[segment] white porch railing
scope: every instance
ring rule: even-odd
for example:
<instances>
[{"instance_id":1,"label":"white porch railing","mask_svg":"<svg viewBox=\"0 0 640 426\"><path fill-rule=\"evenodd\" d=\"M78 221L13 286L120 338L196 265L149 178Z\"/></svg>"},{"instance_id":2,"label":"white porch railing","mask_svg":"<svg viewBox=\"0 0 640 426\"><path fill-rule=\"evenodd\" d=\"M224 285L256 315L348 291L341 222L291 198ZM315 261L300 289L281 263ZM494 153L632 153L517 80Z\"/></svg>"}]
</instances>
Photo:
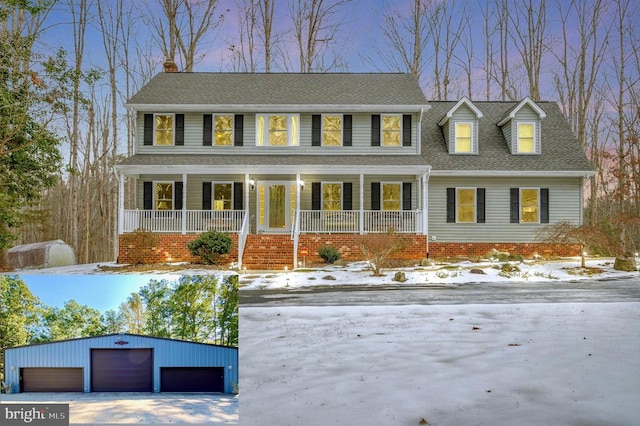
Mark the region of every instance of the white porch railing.
<instances>
[{"instance_id":1,"label":"white porch railing","mask_svg":"<svg viewBox=\"0 0 640 426\"><path fill-rule=\"evenodd\" d=\"M186 210L186 220L183 225L183 211L179 210L122 210L122 232L132 232L140 229L153 232L164 232L168 233L187 232L199 233L214 230L222 232L237 233L241 230L245 211L239 210L227 210L223 211L203 210Z\"/></svg>"},{"instance_id":2,"label":"white porch railing","mask_svg":"<svg viewBox=\"0 0 640 426\"><path fill-rule=\"evenodd\" d=\"M349 211L307 210L300 210L298 228L300 233L381 233L386 232L392 227L396 233L422 233L422 211ZM360 229L360 214L363 214L363 230Z\"/></svg>"}]
</instances>

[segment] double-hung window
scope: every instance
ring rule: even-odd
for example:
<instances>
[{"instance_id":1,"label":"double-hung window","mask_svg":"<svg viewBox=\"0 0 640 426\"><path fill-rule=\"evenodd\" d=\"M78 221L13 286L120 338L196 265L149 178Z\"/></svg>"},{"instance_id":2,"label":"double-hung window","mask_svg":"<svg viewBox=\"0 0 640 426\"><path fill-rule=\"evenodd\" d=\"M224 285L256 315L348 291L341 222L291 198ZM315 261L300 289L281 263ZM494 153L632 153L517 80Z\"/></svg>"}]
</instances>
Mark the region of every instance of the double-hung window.
<instances>
[{"instance_id":1,"label":"double-hung window","mask_svg":"<svg viewBox=\"0 0 640 426\"><path fill-rule=\"evenodd\" d=\"M535 123L521 122L517 124L517 152L525 154L531 154L535 153Z\"/></svg>"},{"instance_id":2,"label":"double-hung window","mask_svg":"<svg viewBox=\"0 0 640 426\"><path fill-rule=\"evenodd\" d=\"M342 115L323 115L322 118L323 133L322 134L322 146L341 146L343 142L342 140L343 132L343 125L342 123L343 119Z\"/></svg>"},{"instance_id":3,"label":"double-hung window","mask_svg":"<svg viewBox=\"0 0 640 426\"><path fill-rule=\"evenodd\" d=\"M397 211L401 210L402 204L402 183L388 183L382 182L381 185L382 202L381 206L383 211Z\"/></svg>"},{"instance_id":4,"label":"double-hung window","mask_svg":"<svg viewBox=\"0 0 640 426\"><path fill-rule=\"evenodd\" d=\"M342 183L330 182L322 182L322 210L342 210Z\"/></svg>"},{"instance_id":5,"label":"double-hung window","mask_svg":"<svg viewBox=\"0 0 640 426\"><path fill-rule=\"evenodd\" d=\"M213 196L213 201L212 206L213 210L232 210L233 206L233 182L215 182L212 184Z\"/></svg>"},{"instance_id":6,"label":"double-hung window","mask_svg":"<svg viewBox=\"0 0 640 426\"><path fill-rule=\"evenodd\" d=\"M173 114L154 114L154 145L161 146L170 146L174 145L174 118L175 118Z\"/></svg>"},{"instance_id":7,"label":"double-hung window","mask_svg":"<svg viewBox=\"0 0 640 426\"><path fill-rule=\"evenodd\" d=\"M174 188L173 182L154 182L154 204L155 210L173 210L173 206L174 194L173 192Z\"/></svg>"},{"instance_id":8,"label":"double-hung window","mask_svg":"<svg viewBox=\"0 0 640 426\"><path fill-rule=\"evenodd\" d=\"M233 145L234 121L234 116L230 114L225 114L219 115L217 114L213 116L213 137L214 145L219 146L229 146Z\"/></svg>"},{"instance_id":9,"label":"double-hung window","mask_svg":"<svg viewBox=\"0 0 640 426\"><path fill-rule=\"evenodd\" d=\"M549 188L511 188L511 223L549 223Z\"/></svg>"},{"instance_id":10,"label":"double-hung window","mask_svg":"<svg viewBox=\"0 0 640 426\"><path fill-rule=\"evenodd\" d=\"M485 223L485 188L465 187L447 188L446 201L447 223Z\"/></svg>"},{"instance_id":11,"label":"double-hung window","mask_svg":"<svg viewBox=\"0 0 640 426\"><path fill-rule=\"evenodd\" d=\"M381 115L381 146L401 146L402 142L402 115Z\"/></svg>"},{"instance_id":12,"label":"double-hung window","mask_svg":"<svg viewBox=\"0 0 640 426\"><path fill-rule=\"evenodd\" d=\"M455 122L455 144L454 153L472 153L473 149L472 137L473 133L473 123L469 122Z\"/></svg>"},{"instance_id":13,"label":"double-hung window","mask_svg":"<svg viewBox=\"0 0 640 426\"><path fill-rule=\"evenodd\" d=\"M256 114L256 146L272 146L276 147L299 146L299 114Z\"/></svg>"}]
</instances>

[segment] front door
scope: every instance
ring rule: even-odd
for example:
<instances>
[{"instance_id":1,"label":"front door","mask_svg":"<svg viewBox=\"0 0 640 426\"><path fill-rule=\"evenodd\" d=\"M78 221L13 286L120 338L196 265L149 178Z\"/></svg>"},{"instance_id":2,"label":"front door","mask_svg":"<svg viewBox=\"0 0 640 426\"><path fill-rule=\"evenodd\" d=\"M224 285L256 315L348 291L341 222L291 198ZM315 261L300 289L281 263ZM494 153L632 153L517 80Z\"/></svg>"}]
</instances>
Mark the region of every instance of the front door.
<instances>
[{"instance_id":1,"label":"front door","mask_svg":"<svg viewBox=\"0 0 640 426\"><path fill-rule=\"evenodd\" d=\"M279 233L291 232L292 216L295 204L295 185L291 182L275 182L266 181L258 183L258 199L259 213L258 229L264 232Z\"/></svg>"}]
</instances>

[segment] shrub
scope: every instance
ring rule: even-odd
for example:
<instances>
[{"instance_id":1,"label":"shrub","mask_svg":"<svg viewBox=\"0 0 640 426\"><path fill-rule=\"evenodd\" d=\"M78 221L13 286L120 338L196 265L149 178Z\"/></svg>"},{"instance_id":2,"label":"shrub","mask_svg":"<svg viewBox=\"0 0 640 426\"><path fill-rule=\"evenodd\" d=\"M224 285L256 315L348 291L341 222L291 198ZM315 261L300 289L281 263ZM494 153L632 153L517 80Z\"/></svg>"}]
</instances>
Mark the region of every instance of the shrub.
<instances>
[{"instance_id":1,"label":"shrub","mask_svg":"<svg viewBox=\"0 0 640 426\"><path fill-rule=\"evenodd\" d=\"M129 258L131 259L131 263L136 264L142 264L149 263L146 261L154 255L154 248L159 244L158 236L152 232L139 229L133 232L125 234L120 237L120 244L127 248Z\"/></svg>"},{"instance_id":2,"label":"shrub","mask_svg":"<svg viewBox=\"0 0 640 426\"><path fill-rule=\"evenodd\" d=\"M403 234L397 234L393 228L389 228L386 233L374 234L368 234L361 237L360 244L360 248L363 254L366 258L368 262L369 268L373 273L374 276L381 276L383 267L389 267L390 259L396 254L404 250L411 245L414 241L413 237Z\"/></svg>"},{"instance_id":3,"label":"shrub","mask_svg":"<svg viewBox=\"0 0 640 426\"><path fill-rule=\"evenodd\" d=\"M216 231L209 231L202 234L197 238L187 244L188 248L192 255L200 257L204 264L216 264L222 255L225 255L230 253L232 245L232 239L228 234Z\"/></svg>"},{"instance_id":4,"label":"shrub","mask_svg":"<svg viewBox=\"0 0 640 426\"><path fill-rule=\"evenodd\" d=\"M325 245L318 248L318 255L323 259L325 263L329 263L333 264L335 262L340 259L341 255L338 249L333 246Z\"/></svg>"}]
</instances>

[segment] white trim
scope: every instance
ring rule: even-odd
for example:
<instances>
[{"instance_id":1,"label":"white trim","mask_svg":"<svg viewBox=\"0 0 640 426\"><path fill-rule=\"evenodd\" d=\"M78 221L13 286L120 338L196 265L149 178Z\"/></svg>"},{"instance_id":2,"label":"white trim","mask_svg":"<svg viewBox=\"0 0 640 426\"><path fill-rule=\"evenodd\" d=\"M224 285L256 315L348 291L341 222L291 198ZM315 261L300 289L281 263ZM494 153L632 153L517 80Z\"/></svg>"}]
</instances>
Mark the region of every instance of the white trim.
<instances>
[{"instance_id":1,"label":"white trim","mask_svg":"<svg viewBox=\"0 0 640 426\"><path fill-rule=\"evenodd\" d=\"M217 104L151 104L127 103L124 107L136 111L179 112L195 112L210 111L213 113L228 111L233 111L245 113L290 113L293 111L304 113L309 112L325 112L328 110L345 113L353 112L376 113L382 113L386 112L395 113L416 113L422 110L427 110L432 107L427 104L387 105L375 104L371 105L357 104L352 105L346 104L337 104L333 105L325 104L232 104L223 105Z\"/></svg>"},{"instance_id":2,"label":"white trim","mask_svg":"<svg viewBox=\"0 0 640 426\"><path fill-rule=\"evenodd\" d=\"M519 191L519 212L518 210L519 218L519 224L540 224L541 214L541 196L540 187L518 187ZM523 206L522 199L522 190L537 190L537 221L533 222L523 222L522 215L522 210Z\"/></svg>"},{"instance_id":3,"label":"white trim","mask_svg":"<svg viewBox=\"0 0 640 426\"><path fill-rule=\"evenodd\" d=\"M324 185L327 184L336 184L340 185L340 196L339 200L340 204L340 209L338 210L343 210L344 208L343 204L344 190L343 185L344 181L321 181L320 202L320 206L322 211L326 210L324 208Z\"/></svg>"},{"instance_id":4,"label":"white trim","mask_svg":"<svg viewBox=\"0 0 640 426\"><path fill-rule=\"evenodd\" d=\"M403 126L404 122L402 114L386 113L388 114L380 114L380 148L403 148L403 137L404 131ZM383 136L384 130L383 122L385 117L399 117L399 122L400 126L399 133L399 145L392 145L384 144L384 140Z\"/></svg>"},{"instance_id":5,"label":"white trim","mask_svg":"<svg viewBox=\"0 0 640 426\"><path fill-rule=\"evenodd\" d=\"M163 147L170 146L175 146L176 119L175 116L177 115L174 113L153 113L153 129L152 146L159 146ZM172 119L172 141L171 145L158 145L156 142L156 133L158 130L156 127L156 117L158 116L166 117L171 115ZM163 129L164 132L168 129Z\"/></svg>"},{"instance_id":6,"label":"white trim","mask_svg":"<svg viewBox=\"0 0 640 426\"><path fill-rule=\"evenodd\" d=\"M188 182L186 173L183 173L182 178L182 214L181 221L182 235L186 234L187 222L187 188ZM174 207L175 209L175 197L174 198ZM174 193L175 191L175 182L174 184Z\"/></svg>"},{"instance_id":7,"label":"white trim","mask_svg":"<svg viewBox=\"0 0 640 426\"><path fill-rule=\"evenodd\" d=\"M229 146L233 147L235 144L235 114L231 113L216 112L211 114L212 118L212 147L229 147ZM231 145L217 145L216 142L216 136L215 138L216 133L215 120L216 116L230 116L232 120L231 123Z\"/></svg>"},{"instance_id":8,"label":"white trim","mask_svg":"<svg viewBox=\"0 0 640 426\"><path fill-rule=\"evenodd\" d=\"M594 176L596 172L588 171L515 171L493 170L431 170L430 175L435 176L460 177L541 177L587 177Z\"/></svg>"},{"instance_id":9,"label":"white trim","mask_svg":"<svg viewBox=\"0 0 640 426\"><path fill-rule=\"evenodd\" d=\"M538 128L537 130L538 123L530 121L518 121L514 123L516 128L516 141L515 139L516 147L516 153L514 154L521 155L534 155L539 154L537 147L537 143ZM533 129L533 135L532 139L533 147L533 152L524 152L520 150L520 125L531 125Z\"/></svg>"},{"instance_id":10,"label":"white trim","mask_svg":"<svg viewBox=\"0 0 640 426\"><path fill-rule=\"evenodd\" d=\"M453 122L454 126L454 137L453 143L454 145L453 154L464 154L468 155L471 154L476 154L474 147L475 146L474 142L474 131L475 123L472 121L457 121L457 120ZM463 152L457 150L457 127L459 124L470 125L470 150Z\"/></svg>"},{"instance_id":11,"label":"white trim","mask_svg":"<svg viewBox=\"0 0 640 426\"><path fill-rule=\"evenodd\" d=\"M509 115L504 118L496 125L500 127L510 120L514 118L519 111L524 105L529 105L537 113L540 118L545 118L546 114L531 98L527 96L509 113Z\"/></svg>"},{"instance_id":12,"label":"white trim","mask_svg":"<svg viewBox=\"0 0 640 426\"><path fill-rule=\"evenodd\" d=\"M468 223L477 223L477 187L455 187L455 223L459 223L463 224ZM473 208L474 216L472 221L459 221L459 212L458 208L460 204L458 198L458 190L473 190L474 194L473 204Z\"/></svg>"},{"instance_id":13,"label":"white trim","mask_svg":"<svg viewBox=\"0 0 640 426\"><path fill-rule=\"evenodd\" d=\"M325 145L324 140L324 135L325 129L324 131L325 124L324 120L325 116L339 116L341 120L340 125L339 134L340 132L340 147L344 147L344 114L340 113L321 113L320 140L320 146L325 147L334 148L338 146L334 145ZM312 131L313 133L313 128Z\"/></svg>"},{"instance_id":14,"label":"white trim","mask_svg":"<svg viewBox=\"0 0 640 426\"><path fill-rule=\"evenodd\" d=\"M443 126L453 115L458 108L463 104L467 105L475 114L477 119L482 118L483 114L475 105L471 100L465 96L459 100L446 114L438 123L438 126Z\"/></svg>"}]
</instances>

